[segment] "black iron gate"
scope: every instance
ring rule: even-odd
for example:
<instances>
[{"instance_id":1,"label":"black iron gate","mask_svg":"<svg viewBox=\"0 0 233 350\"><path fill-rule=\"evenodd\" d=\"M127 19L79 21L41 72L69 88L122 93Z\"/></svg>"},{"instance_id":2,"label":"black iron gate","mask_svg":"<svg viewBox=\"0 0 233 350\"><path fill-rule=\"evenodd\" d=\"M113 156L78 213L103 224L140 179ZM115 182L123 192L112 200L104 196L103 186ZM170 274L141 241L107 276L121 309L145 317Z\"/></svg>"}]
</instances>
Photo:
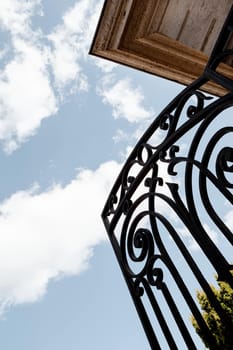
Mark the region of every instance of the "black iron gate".
<instances>
[{"instance_id":1,"label":"black iron gate","mask_svg":"<svg viewBox=\"0 0 233 350\"><path fill-rule=\"evenodd\" d=\"M152 349L200 349L199 339L195 332L189 319L192 314L199 326L204 332L210 349L220 349L205 321L196 299L195 289L204 291L210 303L229 332L229 336L233 338L233 326L231 321L214 294L210 284L216 274L219 281L227 281L233 289L232 265L233 260L232 251L233 236L231 230L233 223L232 195L233 183L233 149L232 145L233 135L233 80L219 73L219 66L225 62L229 63L233 50L228 47L233 35L233 11L231 10L204 72L202 76L180 93L155 120L137 144L124 166L111 192L102 215L111 242ZM226 94L217 98L199 91L209 80L226 89Z\"/></svg>"}]
</instances>

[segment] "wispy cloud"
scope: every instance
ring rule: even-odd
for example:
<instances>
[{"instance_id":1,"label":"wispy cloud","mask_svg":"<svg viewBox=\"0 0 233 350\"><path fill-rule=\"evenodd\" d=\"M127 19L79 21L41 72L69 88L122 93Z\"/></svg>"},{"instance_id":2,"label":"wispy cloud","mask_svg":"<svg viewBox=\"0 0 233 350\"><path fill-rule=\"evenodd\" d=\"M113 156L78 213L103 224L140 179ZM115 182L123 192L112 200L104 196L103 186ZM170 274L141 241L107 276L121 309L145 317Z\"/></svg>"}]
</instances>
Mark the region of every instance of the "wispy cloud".
<instances>
[{"instance_id":1,"label":"wispy cloud","mask_svg":"<svg viewBox=\"0 0 233 350\"><path fill-rule=\"evenodd\" d=\"M144 100L144 96L142 91L139 86L134 86L131 80L127 78L119 80L115 83L113 75L107 75L103 80L97 91L102 98L104 103L110 105L113 111L113 115L116 119L119 118L124 118L131 122L140 122L148 119L152 116L153 112L151 109L146 108L143 104Z\"/></svg>"},{"instance_id":2,"label":"wispy cloud","mask_svg":"<svg viewBox=\"0 0 233 350\"><path fill-rule=\"evenodd\" d=\"M107 74L111 73L114 69L118 67L118 64L117 64L106 59L99 58L95 57L92 57L92 60L97 67L100 68L103 73Z\"/></svg>"},{"instance_id":3,"label":"wispy cloud","mask_svg":"<svg viewBox=\"0 0 233 350\"><path fill-rule=\"evenodd\" d=\"M0 138L3 142L4 148L7 153L10 153L16 149L20 143L24 142L29 136L33 135L43 119L56 113L57 109L57 103L55 95L50 83L46 65L48 57L46 51L27 41L16 38L14 40L15 57L6 65L4 70L0 72Z\"/></svg>"},{"instance_id":4,"label":"wispy cloud","mask_svg":"<svg viewBox=\"0 0 233 350\"><path fill-rule=\"evenodd\" d=\"M31 20L33 16L38 15L42 15L41 0L28 0L30 1L24 0L19 1L17 0L5 0L0 2L0 28L4 30L8 31L14 36L18 36L30 38L32 33L31 24Z\"/></svg>"},{"instance_id":5,"label":"wispy cloud","mask_svg":"<svg viewBox=\"0 0 233 350\"><path fill-rule=\"evenodd\" d=\"M117 129L115 135L113 137L114 142L116 143L124 141L128 141L129 139L129 134L124 131L125 130Z\"/></svg>"},{"instance_id":6,"label":"wispy cloud","mask_svg":"<svg viewBox=\"0 0 233 350\"><path fill-rule=\"evenodd\" d=\"M67 88L67 84L71 82L76 84L76 88L82 90L87 91L88 88L87 77L82 71L80 60L87 58L88 50L94 31L100 10L101 1L85 0L81 0L68 10L64 16L62 24L56 27L48 37L52 44L51 60L51 64L55 79L56 86L61 89Z\"/></svg>"},{"instance_id":7,"label":"wispy cloud","mask_svg":"<svg viewBox=\"0 0 233 350\"><path fill-rule=\"evenodd\" d=\"M43 119L54 115L67 95L75 92L88 90L88 79L82 68L83 60L87 59L87 53L103 1L85 0L77 1L64 15L60 25L54 28L48 36L44 34L41 28L34 28L31 23L34 16L43 15L43 9L41 0L5 0L0 2L0 29L8 33L9 40L1 50L0 56L4 56L4 52L8 51L9 57L0 67L0 140L6 153L11 153L36 132Z\"/></svg>"},{"instance_id":8,"label":"wispy cloud","mask_svg":"<svg viewBox=\"0 0 233 350\"><path fill-rule=\"evenodd\" d=\"M2 305L32 302L44 295L49 281L59 276L78 274L85 269L92 254L93 247L105 239L105 231L100 216L100 212L110 188L120 169L120 165L115 162L108 162L100 166L96 171L86 170L80 171L76 178L65 187L57 185L45 192L39 194L37 188L33 188L27 191L19 191L0 204L0 301Z\"/></svg>"}]
</instances>

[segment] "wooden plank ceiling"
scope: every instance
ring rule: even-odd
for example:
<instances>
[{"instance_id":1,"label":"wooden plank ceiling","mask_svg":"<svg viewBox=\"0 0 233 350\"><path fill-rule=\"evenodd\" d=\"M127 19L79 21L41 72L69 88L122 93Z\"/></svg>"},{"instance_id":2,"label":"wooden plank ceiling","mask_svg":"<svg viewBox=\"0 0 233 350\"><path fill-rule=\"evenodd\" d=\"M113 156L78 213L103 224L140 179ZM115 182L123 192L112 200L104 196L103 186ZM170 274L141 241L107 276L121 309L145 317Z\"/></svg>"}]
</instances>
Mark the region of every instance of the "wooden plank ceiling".
<instances>
[{"instance_id":1,"label":"wooden plank ceiling","mask_svg":"<svg viewBox=\"0 0 233 350\"><path fill-rule=\"evenodd\" d=\"M233 0L149 0L145 1L137 0L106 0L90 52L91 54L133 67L183 84L189 84L202 73L211 52L227 15L233 3ZM203 89L217 95L222 94L223 90L212 83L208 83ZM230 62L222 67L222 73L233 78L233 69L229 66Z\"/></svg>"}]
</instances>

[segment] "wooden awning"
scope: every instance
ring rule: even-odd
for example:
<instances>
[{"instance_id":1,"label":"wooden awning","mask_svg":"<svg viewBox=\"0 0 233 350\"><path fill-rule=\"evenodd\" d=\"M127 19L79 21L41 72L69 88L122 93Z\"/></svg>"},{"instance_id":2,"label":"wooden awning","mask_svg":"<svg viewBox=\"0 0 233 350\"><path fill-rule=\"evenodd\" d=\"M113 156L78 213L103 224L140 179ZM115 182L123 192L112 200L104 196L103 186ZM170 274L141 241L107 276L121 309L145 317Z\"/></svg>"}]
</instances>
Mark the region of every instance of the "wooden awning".
<instances>
[{"instance_id":1,"label":"wooden awning","mask_svg":"<svg viewBox=\"0 0 233 350\"><path fill-rule=\"evenodd\" d=\"M225 0L149 0L145 1L137 0L106 0L103 9L96 32L90 52L91 54L147 72L174 81L187 85L201 75L216 41L233 1ZM220 96L224 91L211 82L204 86L204 90ZM233 78L233 70L230 64L222 64L221 69L224 74Z\"/></svg>"}]
</instances>

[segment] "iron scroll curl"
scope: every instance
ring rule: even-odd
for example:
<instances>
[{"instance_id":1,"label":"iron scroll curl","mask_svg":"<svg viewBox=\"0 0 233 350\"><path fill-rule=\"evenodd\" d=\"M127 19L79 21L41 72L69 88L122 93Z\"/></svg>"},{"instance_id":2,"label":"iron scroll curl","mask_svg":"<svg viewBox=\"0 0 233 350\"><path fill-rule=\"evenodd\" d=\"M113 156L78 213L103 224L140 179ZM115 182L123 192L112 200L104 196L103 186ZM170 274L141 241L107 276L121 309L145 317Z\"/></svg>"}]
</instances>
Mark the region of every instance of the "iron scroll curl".
<instances>
[{"instance_id":1,"label":"iron scroll curl","mask_svg":"<svg viewBox=\"0 0 233 350\"><path fill-rule=\"evenodd\" d=\"M206 294L211 304L224 324L232 330L232 323L214 294L199 258L211 268L221 281L226 281L233 289L232 263L231 259L233 238L231 227L223 213L223 207L227 209L227 214L233 215L232 207L233 199L233 147L232 143L233 129L232 123L233 89L233 81L217 73L217 67L233 51L225 48L223 41L233 34L228 22L233 22L233 12L231 11L211 57L203 75L179 94L154 121L139 141L126 162L114 185L104 208L102 216L111 242L152 349L161 349L163 343L151 318L152 314L160 328L167 347L171 349L177 349L176 335L172 330L172 325L176 328L184 349L198 349L199 345L178 305L183 302L188 313L193 315L205 333L211 350L220 349L204 320L193 293L190 289L190 280L200 287ZM225 95L215 98L202 92L202 87L210 79L230 90ZM196 246L196 253L193 253L188 242ZM217 233L218 241L213 238L213 231ZM169 320L165 317L164 308L169 315Z\"/></svg>"}]
</instances>

